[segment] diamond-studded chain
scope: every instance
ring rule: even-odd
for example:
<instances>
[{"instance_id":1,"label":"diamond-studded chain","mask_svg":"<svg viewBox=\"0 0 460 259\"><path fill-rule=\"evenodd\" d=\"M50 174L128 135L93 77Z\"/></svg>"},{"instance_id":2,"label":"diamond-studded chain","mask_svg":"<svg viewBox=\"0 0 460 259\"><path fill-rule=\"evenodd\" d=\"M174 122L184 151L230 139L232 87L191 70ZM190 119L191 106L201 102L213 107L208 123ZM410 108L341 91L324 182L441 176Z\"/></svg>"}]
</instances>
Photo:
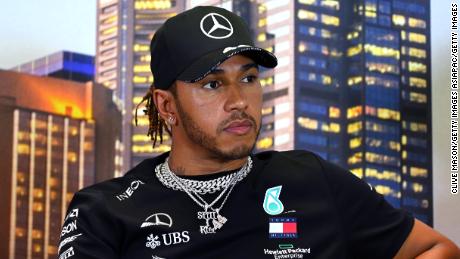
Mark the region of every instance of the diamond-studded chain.
<instances>
[{"instance_id":1,"label":"diamond-studded chain","mask_svg":"<svg viewBox=\"0 0 460 259\"><path fill-rule=\"evenodd\" d=\"M170 170L168 162L170 157L167 157L164 163L160 164L155 167L155 173L160 182L165 186L172 189L182 191L181 185L186 186L188 190L200 194L210 194L224 189L234 182L235 184L245 178L250 171L252 167L252 160L249 155L247 161L243 167L237 172L214 179L205 181L186 179L177 176ZM177 184L179 180L180 184Z\"/></svg>"}]
</instances>

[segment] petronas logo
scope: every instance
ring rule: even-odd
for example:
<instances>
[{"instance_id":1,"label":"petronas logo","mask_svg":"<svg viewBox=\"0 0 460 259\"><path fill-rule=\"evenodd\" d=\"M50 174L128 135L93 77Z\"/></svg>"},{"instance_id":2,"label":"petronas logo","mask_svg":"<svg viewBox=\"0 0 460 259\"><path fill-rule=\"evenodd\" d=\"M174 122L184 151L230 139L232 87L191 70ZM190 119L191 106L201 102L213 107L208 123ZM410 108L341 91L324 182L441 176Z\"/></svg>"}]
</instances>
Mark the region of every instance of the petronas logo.
<instances>
[{"instance_id":1,"label":"petronas logo","mask_svg":"<svg viewBox=\"0 0 460 259\"><path fill-rule=\"evenodd\" d=\"M277 215L283 212L284 208L283 204L279 199L280 194L281 192L282 186L280 185L281 186L277 186L267 189L266 191L264 200L263 205L265 212L271 215Z\"/></svg>"}]
</instances>

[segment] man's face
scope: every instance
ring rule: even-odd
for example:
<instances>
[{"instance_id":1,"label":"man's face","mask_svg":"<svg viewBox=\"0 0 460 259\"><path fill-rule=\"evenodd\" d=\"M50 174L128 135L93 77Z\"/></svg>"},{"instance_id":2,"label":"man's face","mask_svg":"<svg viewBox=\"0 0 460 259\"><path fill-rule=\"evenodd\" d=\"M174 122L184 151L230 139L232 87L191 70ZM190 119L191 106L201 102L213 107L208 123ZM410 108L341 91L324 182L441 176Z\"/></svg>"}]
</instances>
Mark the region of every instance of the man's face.
<instances>
[{"instance_id":1,"label":"man's face","mask_svg":"<svg viewBox=\"0 0 460 259\"><path fill-rule=\"evenodd\" d=\"M176 81L177 92L176 104L179 120L177 130L172 134L183 134L178 139L187 139L189 143L208 152L213 157L223 160L230 160L242 158L248 155L252 149L260 129L262 98L262 90L258 77L259 73L257 65L249 58L239 55L235 55L224 62L203 79L195 83L186 83L182 81ZM181 143L176 143L179 149Z\"/></svg>"}]
</instances>

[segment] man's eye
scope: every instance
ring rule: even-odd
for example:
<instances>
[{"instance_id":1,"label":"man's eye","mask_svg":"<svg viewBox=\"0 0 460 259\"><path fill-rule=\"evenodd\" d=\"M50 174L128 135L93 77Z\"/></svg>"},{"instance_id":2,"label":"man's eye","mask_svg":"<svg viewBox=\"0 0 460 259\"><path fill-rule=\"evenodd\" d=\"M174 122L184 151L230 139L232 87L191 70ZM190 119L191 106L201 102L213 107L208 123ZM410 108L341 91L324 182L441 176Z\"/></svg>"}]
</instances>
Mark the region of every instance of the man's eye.
<instances>
[{"instance_id":1,"label":"man's eye","mask_svg":"<svg viewBox=\"0 0 460 259\"><path fill-rule=\"evenodd\" d=\"M219 87L219 82L217 81L211 81L203 85L203 88L210 89L215 89Z\"/></svg>"},{"instance_id":2,"label":"man's eye","mask_svg":"<svg viewBox=\"0 0 460 259\"><path fill-rule=\"evenodd\" d=\"M256 81L257 77L258 76L250 75L245 77L241 80L246 83L251 83Z\"/></svg>"}]
</instances>

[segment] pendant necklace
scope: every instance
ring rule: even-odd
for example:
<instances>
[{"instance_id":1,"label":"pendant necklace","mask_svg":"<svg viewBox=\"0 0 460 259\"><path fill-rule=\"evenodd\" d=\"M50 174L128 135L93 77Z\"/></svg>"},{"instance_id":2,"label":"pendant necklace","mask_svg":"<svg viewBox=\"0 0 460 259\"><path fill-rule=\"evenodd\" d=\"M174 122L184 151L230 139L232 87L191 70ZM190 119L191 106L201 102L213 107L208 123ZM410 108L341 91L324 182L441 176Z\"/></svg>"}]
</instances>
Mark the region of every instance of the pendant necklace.
<instances>
[{"instance_id":1,"label":"pendant necklace","mask_svg":"<svg viewBox=\"0 0 460 259\"><path fill-rule=\"evenodd\" d=\"M232 174L230 178L224 176L226 181L220 181L220 179L208 181L194 181L178 177L175 173L170 170L168 162L169 158L166 158L165 162L158 165L155 169L156 174L164 186L183 191L199 206L204 210L197 212L197 219L201 220L205 220L205 224L198 227L201 234L211 234L216 233L216 230L221 229L228 220L227 218L220 214L220 212L236 184L240 181L248 174L252 167L252 159L248 155L248 159L244 166L237 172ZM201 197L196 187L192 186L191 182L197 182L201 185L208 186L208 188L212 190L223 189L217 197L209 204ZM226 194L221 204L218 208L215 208L215 204ZM224 183L220 185L219 183Z\"/></svg>"}]
</instances>

